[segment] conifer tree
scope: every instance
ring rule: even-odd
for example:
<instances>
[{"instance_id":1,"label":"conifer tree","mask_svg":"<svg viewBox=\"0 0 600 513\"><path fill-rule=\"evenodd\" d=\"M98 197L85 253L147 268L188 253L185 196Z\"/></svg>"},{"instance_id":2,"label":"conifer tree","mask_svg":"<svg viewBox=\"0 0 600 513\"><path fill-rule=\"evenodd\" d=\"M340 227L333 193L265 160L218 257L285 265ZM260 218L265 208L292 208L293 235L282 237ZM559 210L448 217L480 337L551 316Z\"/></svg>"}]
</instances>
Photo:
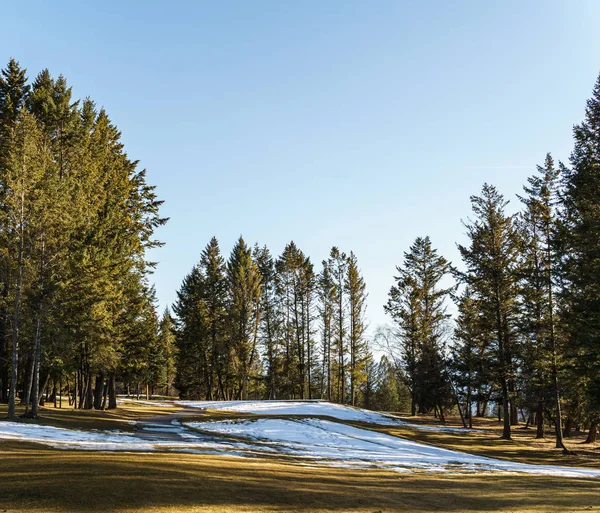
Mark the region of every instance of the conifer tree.
<instances>
[{"instance_id":1,"label":"conifer tree","mask_svg":"<svg viewBox=\"0 0 600 513\"><path fill-rule=\"evenodd\" d=\"M559 281L558 276L560 257L556 250L560 245L557 239L557 227L556 208L558 200L558 186L559 172L555 167L552 158L548 153L543 167L538 166L538 174L528 178L528 185L524 187L527 196L520 198L526 207L521 219L525 241L522 256L522 270L523 278L521 288L523 314L520 323L527 341L523 357L524 363L522 373L526 373L527 383L537 397L537 412L538 438L543 437L543 424L544 410L548 406L554 410L556 440L556 447L565 449L562 438L562 422L559 380L559 338L555 289Z\"/></svg>"},{"instance_id":2,"label":"conifer tree","mask_svg":"<svg viewBox=\"0 0 600 513\"><path fill-rule=\"evenodd\" d=\"M435 409L443 420L443 410L451 395L449 385L445 355L445 334L448 316L445 301L453 288L440 288L440 281L451 272L450 264L432 247L430 239L418 237L410 248L404 255L404 265L396 267L399 274L395 279L397 283L390 289L388 303L384 308L396 324L400 338L404 367L409 380L412 397L411 413L415 415L417 404L421 414Z\"/></svg>"},{"instance_id":3,"label":"conifer tree","mask_svg":"<svg viewBox=\"0 0 600 513\"><path fill-rule=\"evenodd\" d=\"M260 249L257 245L254 251L256 263L261 276L261 304L262 314L260 332L265 360L265 371L266 399L274 399L279 397L283 384L283 359L281 339L282 320L279 299L277 295L278 286L277 282L278 278L275 268L275 263L268 248L264 246Z\"/></svg>"},{"instance_id":4,"label":"conifer tree","mask_svg":"<svg viewBox=\"0 0 600 513\"><path fill-rule=\"evenodd\" d=\"M515 399L516 343L515 331L518 313L517 303L518 295L518 261L517 257L521 247L521 241L513 217L506 215L504 210L507 203L495 187L485 184L480 196L471 196L472 209L476 219L466 226L470 242L469 246L458 245L467 271L461 276L471 290L481 307L487 330L494 332L496 345L495 350L494 366L501 391L504 415L504 425L502 438L511 439L511 406L510 401Z\"/></svg>"},{"instance_id":5,"label":"conifer tree","mask_svg":"<svg viewBox=\"0 0 600 513\"><path fill-rule=\"evenodd\" d=\"M3 167L4 174L3 181L3 207L2 232L7 236L6 245L10 261L13 265L9 275L13 277L11 288L13 292L12 319L12 366L9 395L9 417L15 417L15 401L17 389L20 338L21 332L24 286L31 280L35 270L31 268L30 259L32 228L39 225L39 216L42 210L39 204L41 195L40 190L49 159L42 135L34 118L23 109L9 132Z\"/></svg>"},{"instance_id":6,"label":"conifer tree","mask_svg":"<svg viewBox=\"0 0 600 513\"><path fill-rule=\"evenodd\" d=\"M331 250L328 263L330 269L333 286L333 309L332 352L334 356L332 362L335 398L339 403L346 404L347 400L347 318L346 314L347 310L347 303L344 284L346 277L348 263L347 260L347 255L334 246Z\"/></svg>"},{"instance_id":7,"label":"conifer tree","mask_svg":"<svg viewBox=\"0 0 600 513\"><path fill-rule=\"evenodd\" d=\"M358 267L358 262L354 253L350 252L345 283L345 291L348 298L349 326L348 334L350 358L349 365L350 389L350 404L355 407L358 392L366 381L366 368L368 352L367 343L365 339L365 331L366 327L364 318L366 306L366 285Z\"/></svg>"},{"instance_id":8,"label":"conifer tree","mask_svg":"<svg viewBox=\"0 0 600 513\"><path fill-rule=\"evenodd\" d=\"M336 289L332 274L332 262L325 260L322 263L322 270L319 276L318 283L319 312L321 341L322 368L321 373L322 377L321 382L321 398L331 401L333 396L332 365L332 350L334 311L336 296Z\"/></svg>"},{"instance_id":9,"label":"conifer tree","mask_svg":"<svg viewBox=\"0 0 600 513\"><path fill-rule=\"evenodd\" d=\"M213 237L201 254L200 267L205 280L204 299L206 306L206 320L208 326L210 341L206 357L208 361L205 364L207 372L207 399L210 400L220 396L224 398L224 377L228 364L226 360L228 356L226 349L227 344L225 328L227 293L227 282L225 274L225 262L221 254L217 238Z\"/></svg>"},{"instance_id":10,"label":"conifer tree","mask_svg":"<svg viewBox=\"0 0 600 513\"><path fill-rule=\"evenodd\" d=\"M563 209L561 218L565 245L563 275L565 282L565 306L563 315L570 342L569 358L577 373L586 377L585 400L587 407L587 420L591 426L588 441L596 440L598 422L600 418L600 378L597 370L600 364L600 262L600 76L595 85L592 96L587 102L584 122L574 127L574 148L570 158L570 168L563 168Z\"/></svg>"},{"instance_id":11,"label":"conifer tree","mask_svg":"<svg viewBox=\"0 0 600 513\"><path fill-rule=\"evenodd\" d=\"M164 365L162 371L162 375L161 382L164 383L165 391L165 396L170 396L174 382L176 366L176 350L174 330L174 322L168 306L164 311L159 323L159 333L158 337L162 353L164 356Z\"/></svg>"},{"instance_id":12,"label":"conifer tree","mask_svg":"<svg viewBox=\"0 0 600 513\"><path fill-rule=\"evenodd\" d=\"M452 367L453 381L459 394L465 402L465 416L469 423L469 428L472 428L473 400L476 399L478 412L480 402L486 403L490 395L483 393L485 389L489 389L490 377L488 370L489 356L489 335L482 326L480 309L468 286L458 298L458 315L454 332L455 344L452 349Z\"/></svg>"},{"instance_id":13,"label":"conifer tree","mask_svg":"<svg viewBox=\"0 0 600 513\"><path fill-rule=\"evenodd\" d=\"M205 279L199 267L195 266L185 278L177 294L177 301L173 307L176 317L176 342L177 350L175 387L179 390L181 397L195 399L206 396L207 391L206 380L208 369L208 353L210 346L210 324L207 319L207 308L204 300L205 294Z\"/></svg>"},{"instance_id":14,"label":"conifer tree","mask_svg":"<svg viewBox=\"0 0 600 513\"><path fill-rule=\"evenodd\" d=\"M227 266L227 278L229 290L229 297L228 320L229 331L228 335L232 352L232 370L236 388L234 396L237 400L246 398L249 375L257 358L258 329L261 317L260 303L261 291L261 278L260 273L252 257L252 251L246 244L241 236L232 250Z\"/></svg>"}]
</instances>

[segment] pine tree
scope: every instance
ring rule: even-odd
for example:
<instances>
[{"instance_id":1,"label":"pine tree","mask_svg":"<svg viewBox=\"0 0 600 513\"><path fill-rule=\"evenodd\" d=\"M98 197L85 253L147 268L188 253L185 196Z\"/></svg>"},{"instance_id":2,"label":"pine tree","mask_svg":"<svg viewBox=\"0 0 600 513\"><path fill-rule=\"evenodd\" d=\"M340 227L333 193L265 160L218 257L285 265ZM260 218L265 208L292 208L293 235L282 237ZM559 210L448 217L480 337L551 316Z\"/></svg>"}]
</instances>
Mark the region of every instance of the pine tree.
<instances>
[{"instance_id":1,"label":"pine tree","mask_svg":"<svg viewBox=\"0 0 600 513\"><path fill-rule=\"evenodd\" d=\"M175 387L179 390L181 398L197 399L207 395L207 380L210 343L210 323L208 319L208 311L204 300L206 287L205 279L198 265L194 267L185 278L177 294L177 301L173 307L176 318L176 344L177 350Z\"/></svg>"},{"instance_id":2,"label":"pine tree","mask_svg":"<svg viewBox=\"0 0 600 513\"><path fill-rule=\"evenodd\" d=\"M277 282L278 278L275 268L275 263L267 246L261 248L257 246L254 251L257 266L261 275L261 306L262 312L260 332L261 336L261 343L265 360L266 399L275 399L279 397L283 384L283 354L281 340L282 319L279 299L277 293L278 287Z\"/></svg>"},{"instance_id":3,"label":"pine tree","mask_svg":"<svg viewBox=\"0 0 600 513\"><path fill-rule=\"evenodd\" d=\"M562 220L565 247L563 269L565 306L563 315L571 346L569 357L572 365L576 367L578 373L586 378L585 393L590 428L589 441L595 441L600 414L600 377L597 371L600 361L600 260L600 76L595 85L592 96L587 102L585 120L574 128L574 148L570 158L570 168L563 169L563 182L564 186Z\"/></svg>"},{"instance_id":4,"label":"pine tree","mask_svg":"<svg viewBox=\"0 0 600 513\"><path fill-rule=\"evenodd\" d=\"M348 263L346 254L339 251L338 247L333 247L330 252L328 264L330 269L333 286L333 298L332 352L334 356L332 360L332 367L333 381L335 386L334 391L336 400L343 404L347 404L347 334L348 330L347 323L347 303L344 284L346 277Z\"/></svg>"},{"instance_id":5,"label":"pine tree","mask_svg":"<svg viewBox=\"0 0 600 513\"><path fill-rule=\"evenodd\" d=\"M260 273L252 257L252 252L241 236L232 250L227 266L227 278L229 289L229 303L228 316L229 336L232 352L232 369L236 388L234 396L237 399L245 399L247 392L249 375L257 358L258 329L261 317L260 303L261 291L261 278Z\"/></svg>"},{"instance_id":6,"label":"pine tree","mask_svg":"<svg viewBox=\"0 0 600 513\"><path fill-rule=\"evenodd\" d=\"M559 337L557 321L557 310L555 289L559 280L559 263L561 259L556 249L561 245L557 239L557 228L556 207L558 200L558 186L559 172L555 167L552 158L548 153L543 167L538 166L538 175L528 178L528 185L524 189L527 195L521 199L525 206L522 218L522 226L525 239L522 268L523 277L521 288L523 315L520 323L528 343L524 353L524 369L529 387L537 398L537 410L538 438L543 437L543 423L544 409L549 406L554 409L556 440L556 447L565 449L562 438L562 422L559 380Z\"/></svg>"},{"instance_id":7,"label":"pine tree","mask_svg":"<svg viewBox=\"0 0 600 513\"><path fill-rule=\"evenodd\" d=\"M146 251L161 244L152 237L155 229L167 221L159 216L160 203L142 171L126 155L117 130L104 111L96 112L92 100L74 101L64 76L54 80L48 71L40 72L30 88L23 69L12 59L0 80L0 233L5 251L0 257L0 400L6 399L8 339L12 342L10 400L10 414L15 415L15 394L22 393L27 413L37 416L40 394L50 380L62 389L62 379L75 377L73 388L77 407L104 408L108 384L111 397L108 406L116 406L115 378L132 368L144 351L124 351L124 347L140 349L146 341L155 339L157 329L151 288L146 283L154 264L146 260ZM127 312L136 311L141 296L145 321L138 327L133 317L126 322ZM154 357L146 351L142 364L147 371ZM123 360L133 354L131 363Z\"/></svg>"},{"instance_id":8,"label":"pine tree","mask_svg":"<svg viewBox=\"0 0 600 513\"><path fill-rule=\"evenodd\" d=\"M31 269L30 260L32 229L39 226L39 215L42 210L39 204L40 190L49 160L43 137L34 118L23 109L9 132L6 148L6 156L3 160L3 200L4 204L2 224L2 233L8 237L6 244L10 261L15 266L11 269L13 298L12 313L12 368L9 395L9 417L15 417L15 401L17 390L20 336L24 286L30 282L35 269Z\"/></svg>"},{"instance_id":9,"label":"pine tree","mask_svg":"<svg viewBox=\"0 0 600 513\"><path fill-rule=\"evenodd\" d=\"M397 266L396 285L390 289L388 302L384 309L392 318L396 324L400 338L404 367L409 380L412 397L411 413L415 415L418 404L420 414L433 410L438 411L443 421L443 410L451 395L448 381L444 339L448 316L445 301L453 288L440 288L440 281L451 272L450 264L432 248L430 239L418 237L404 257L403 266Z\"/></svg>"},{"instance_id":10,"label":"pine tree","mask_svg":"<svg viewBox=\"0 0 600 513\"><path fill-rule=\"evenodd\" d=\"M469 422L469 428L472 428L473 400L477 401L477 411L480 412L479 403L486 404L490 394L483 391L490 390L491 375L488 371L489 361L489 335L482 324L482 318L479 306L468 286L458 298L458 315L454 332L455 344L452 349L452 369L453 381L459 395L464 400L466 416Z\"/></svg>"},{"instance_id":11,"label":"pine tree","mask_svg":"<svg viewBox=\"0 0 600 513\"><path fill-rule=\"evenodd\" d=\"M161 382L164 383L165 391L165 396L170 396L172 391L175 376L177 352L175 341L174 328L175 330L174 322L168 306L164 311L159 323L159 341L162 353L164 356L164 365L162 371L162 375Z\"/></svg>"},{"instance_id":12,"label":"pine tree","mask_svg":"<svg viewBox=\"0 0 600 513\"><path fill-rule=\"evenodd\" d=\"M322 367L321 392L321 398L331 401L333 396L332 365L332 350L334 311L336 296L336 289L332 274L332 263L325 259L322 263L323 267L318 280L318 291L319 305L318 309L320 322Z\"/></svg>"},{"instance_id":13,"label":"pine tree","mask_svg":"<svg viewBox=\"0 0 600 513\"><path fill-rule=\"evenodd\" d=\"M495 333L496 341L495 369L502 396L504 418L503 439L511 439L511 409L510 400L514 401L516 353L515 329L518 313L517 303L518 293L518 256L521 246L521 241L513 217L506 215L504 210L507 203L495 187L485 184L481 196L471 196L472 209L476 219L466 226L470 242L469 246L458 245L467 271L461 276L465 283L470 287L482 310L483 316L487 323L486 329Z\"/></svg>"},{"instance_id":14,"label":"pine tree","mask_svg":"<svg viewBox=\"0 0 600 513\"><path fill-rule=\"evenodd\" d=\"M293 241L286 245L282 254L276 262L276 270L278 278L278 293L281 301L284 343L284 374L286 378L287 398L305 398L311 396L312 391L311 384L312 378L311 373L314 368L314 341L312 337L313 331L311 324L313 317L313 297L315 285L315 279L313 265Z\"/></svg>"},{"instance_id":15,"label":"pine tree","mask_svg":"<svg viewBox=\"0 0 600 513\"><path fill-rule=\"evenodd\" d=\"M206 306L206 321L208 325L210 341L210 346L207 350L206 358L207 380L207 399L211 400L219 396L224 397L224 377L228 364L226 360L228 356L225 329L227 294L227 282L225 274L225 262L221 254L217 238L213 237L201 254L200 267L205 280L204 299Z\"/></svg>"},{"instance_id":16,"label":"pine tree","mask_svg":"<svg viewBox=\"0 0 600 513\"><path fill-rule=\"evenodd\" d=\"M360 273L356 256L351 252L348 258L348 263L347 274L345 282L345 291L348 298L349 326L349 346L350 358L348 371L350 380L350 404L354 407L356 404L358 391L364 384L366 380L366 367L368 351L367 344L365 338L365 333L366 327L364 318L366 306L366 285Z\"/></svg>"}]
</instances>

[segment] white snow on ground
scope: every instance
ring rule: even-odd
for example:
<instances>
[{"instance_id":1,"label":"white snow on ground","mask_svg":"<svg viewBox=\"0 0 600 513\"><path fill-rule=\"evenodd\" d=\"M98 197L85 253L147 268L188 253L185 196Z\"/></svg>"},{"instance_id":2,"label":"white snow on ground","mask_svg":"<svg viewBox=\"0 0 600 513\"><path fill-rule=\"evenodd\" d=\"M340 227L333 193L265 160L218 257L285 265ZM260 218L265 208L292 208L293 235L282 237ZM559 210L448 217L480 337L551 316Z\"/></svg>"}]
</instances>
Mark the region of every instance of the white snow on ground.
<instances>
[{"instance_id":1,"label":"white snow on ground","mask_svg":"<svg viewBox=\"0 0 600 513\"><path fill-rule=\"evenodd\" d=\"M284 415L311 416L325 416L345 421L356 421L389 426L396 425L425 430L455 432L464 432L470 430L462 428L408 423L396 416L342 405L323 401L176 401L176 404L188 407L264 415L275 415L280 416Z\"/></svg>"},{"instance_id":2,"label":"white snow on ground","mask_svg":"<svg viewBox=\"0 0 600 513\"><path fill-rule=\"evenodd\" d=\"M34 424L28 424L13 422L0 422L0 439L25 441L41 443L57 448L77 448L91 450L103 450L107 451L118 450L126 451L130 450L143 451L149 451L154 450L153 445L133 435L117 431L110 432L74 430Z\"/></svg>"},{"instance_id":3,"label":"white snow on ground","mask_svg":"<svg viewBox=\"0 0 600 513\"><path fill-rule=\"evenodd\" d=\"M117 404L125 404L130 403L143 405L150 406L161 407L165 407L172 408L176 406L173 402L161 402L153 400L140 400L130 397L118 396L117 400Z\"/></svg>"},{"instance_id":4,"label":"white snow on ground","mask_svg":"<svg viewBox=\"0 0 600 513\"><path fill-rule=\"evenodd\" d=\"M325 402L275 401L215 402L198 402L180 401L176 404L190 407L292 417L287 419L264 418L195 422L182 425L176 414L169 422L149 420L139 422L135 434L118 431L82 431L25 423L0 421L0 440L18 440L42 443L55 448L110 451L152 451L185 452L242 457L276 455L292 456L307 464L315 461L332 466L384 468L404 472L415 470L449 472L521 472L533 474L572 477L600 477L600 469L591 469L523 464L471 455L410 441L389 435L346 425L342 421L355 421L383 425L395 425L439 429L439 426L420 426L404 423L398 417ZM318 416L332 418L338 421L313 418Z\"/></svg>"},{"instance_id":5,"label":"white snow on ground","mask_svg":"<svg viewBox=\"0 0 600 513\"><path fill-rule=\"evenodd\" d=\"M176 404L189 407L202 408L223 411L228 411L266 415L326 416L342 420L367 422L381 424L392 422L401 422L401 420L389 414L384 414L323 401L176 401Z\"/></svg>"},{"instance_id":6,"label":"white snow on ground","mask_svg":"<svg viewBox=\"0 0 600 513\"><path fill-rule=\"evenodd\" d=\"M274 419L258 419L254 420L191 422L189 426L214 433L258 441L268 444L267 447L277 447L283 453L299 457L318 460L338 466L374 466L401 471L416 469L431 471L494 471L513 472L570 477L600 477L600 470L523 464L476 456L423 444L326 420L316 419L290 420Z\"/></svg>"},{"instance_id":7,"label":"white snow on ground","mask_svg":"<svg viewBox=\"0 0 600 513\"><path fill-rule=\"evenodd\" d=\"M144 434L137 435L116 431L89 431L75 430L35 424L27 424L15 422L0 422L0 440L15 440L40 443L59 449L69 449L103 451L131 451L140 452L161 451L190 452L206 454L224 454L232 456L244 456L253 450L253 445L225 440L220 440L195 433L182 426L178 423L171 426L157 425L149 425L143 428ZM167 439L160 437L160 433L175 433L180 436L180 440Z\"/></svg>"}]
</instances>

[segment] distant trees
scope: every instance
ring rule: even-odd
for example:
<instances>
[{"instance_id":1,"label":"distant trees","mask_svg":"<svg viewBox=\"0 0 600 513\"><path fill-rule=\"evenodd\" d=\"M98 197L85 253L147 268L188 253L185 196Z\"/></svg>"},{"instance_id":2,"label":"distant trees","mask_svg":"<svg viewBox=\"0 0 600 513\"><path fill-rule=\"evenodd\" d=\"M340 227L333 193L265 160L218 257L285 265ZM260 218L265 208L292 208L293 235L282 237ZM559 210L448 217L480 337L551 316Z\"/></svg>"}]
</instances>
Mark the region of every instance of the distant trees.
<instances>
[{"instance_id":1,"label":"distant trees","mask_svg":"<svg viewBox=\"0 0 600 513\"><path fill-rule=\"evenodd\" d=\"M225 267L219 254L217 241L214 237L202 255L200 262L184 280L174 310L176 314L177 374L176 386L185 397L202 398L242 399L246 397L300 399L324 398L354 404L364 403L369 353L365 331L366 292L356 256L351 253L349 257L334 247L320 274L315 273L311 260L292 242L286 245L280 257L274 260L268 248L256 246L251 250L242 238L238 240Z\"/></svg>"},{"instance_id":2,"label":"distant trees","mask_svg":"<svg viewBox=\"0 0 600 513\"><path fill-rule=\"evenodd\" d=\"M9 416L15 416L19 397L26 408L26 415L37 416L42 391L51 383L54 397L68 392L69 400L81 408L115 406L115 379L131 379L142 385L153 379L148 372L150 355L145 348L156 335L156 318L153 291L146 281L153 265L144 258L146 250L161 244L153 239L153 231L166 221L159 216L160 202L136 162L129 160L120 141L120 134L104 110L97 110L91 100L75 101L64 77L53 78L46 69L30 84L18 62L11 60L2 72L0 80L0 271L0 400L9 402Z\"/></svg>"}]
</instances>

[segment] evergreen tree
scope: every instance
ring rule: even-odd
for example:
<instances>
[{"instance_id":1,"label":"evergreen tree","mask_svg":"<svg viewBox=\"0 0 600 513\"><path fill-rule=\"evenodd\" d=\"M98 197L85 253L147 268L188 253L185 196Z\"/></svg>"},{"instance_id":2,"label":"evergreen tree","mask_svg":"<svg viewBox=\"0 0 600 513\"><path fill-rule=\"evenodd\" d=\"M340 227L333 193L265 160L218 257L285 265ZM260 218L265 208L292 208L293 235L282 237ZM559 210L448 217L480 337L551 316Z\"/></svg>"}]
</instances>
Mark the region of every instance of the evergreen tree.
<instances>
[{"instance_id":1,"label":"evergreen tree","mask_svg":"<svg viewBox=\"0 0 600 513\"><path fill-rule=\"evenodd\" d=\"M322 366L321 375L321 398L331 401L333 396L333 386L332 375L333 369L332 350L334 310L336 299L336 289L332 274L332 262L325 260L321 263L323 267L318 279L319 317L320 322Z\"/></svg>"},{"instance_id":2,"label":"evergreen tree","mask_svg":"<svg viewBox=\"0 0 600 513\"><path fill-rule=\"evenodd\" d=\"M349 364L350 392L350 404L355 407L358 392L365 383L366 379L366 367L368 352L367 343L365 339L365 331L366 327L364 318L366 306L366 285L360 273L356 256L352 251L348 258L348 265L345 283L345 291L348 298L349 326L348 334L350 358Z\"/></svg>"},{"instance_id":3,"label":"evergreen tree","mask_svg":"<svg viewBox=\"0 0 600 513\"><path fill-rule=\"evenodd\" d=\"M347 303L344 284L346 277L348 262L346 254L339 251L338 247L332 247L330 254L328 264L331 274L333 286L333 304L332 349L333 356L332 363L332 371L334 387L334 396L337 401L343 404L347 404L347 334L348 330L346 314L347 310Z\"/></svg>"},{"instance_id":4,"label":"evergreen tree","mask_svg":"<svg viewBox=\"0 0 600 513\"><path fill-rule=\"evenodd\" d=\"M489 341L490 337L482 323L481 311L476 300L468 287L467 287L458 299L458 315L454 332L455 344L452 349L452 371L453 379L459 398L463 399L465 407L465 416L469 423L469 428L472 428L473 403L476 399L478 415L482 415L480 404L486 405L489 399L492 377L488 369L490 357L489 350Z\"/></svg>"},{"instance_id":5,"label":"evergreen tree","mask_svg":"<svg viewBox=\"0 0 600 513\"><path fill-rule=\"evenodd\" d=\"M537 412L538 438L543 437L543 424L544 410L549 407L554 410L556 441L556 447L564 449L562 438L562 422L559 380L559 337L556 310L555 289L559 281L558 273L560 257L556 250L560 245L557 240L556 207L558 200L558 184L559 172L555 167L552 158L548 153L543 167L538 166L538 175L528 178L528 185L524 189L527 195L521 199L525 206L522 218L522 225L525 241L522 259L522 271L523 278L521 288L523 314L520 323L527 342L523 355L523 364L522 369L527 387L537 399Z\"/></svg>"},{"instance_id":6,"label":"evergreen tree","mask_svg":"<svg viewBox=\"0 0 600 513\"><path fill-rule=\"evenodd\" d=\"M160 382L165 385L165 396L170 396L173 389L173 385L175 377L177 352L175 342L174 327L174 322L168 307L164 311L159 323L159 342L164 359L164 365L162 370L162 374Z\"/></svg>"},{"instance_id":7,"label":"evergreen tree","mask_svg":"<svg viewBox=\"0 0 600 513\"><path fill-rule=\"evenodd\" d=\"M213 399L217 397L224 397L224 376L228 367L227 343L225 329L227 294L227 282L225 274L225 262L221 254L217 239L213 237L201 254L200 265L205 280L204 297L206 308L206 321L208 325L210 340L210 346L207 350L206 356L208 360L205 365L207 372L207 399Z\"/></svg>"},{"instance_id":8,"label":"evergreen tree","mask_svg":"<svg viewBox=\"0 0 600 513\"><path fill-rule=\"evenodd\" d=\"M470 242L469 246L458 245L467 271L462 276L463 280L471 289L482 310L486 331L494 332L496 340L494 366L501 391L504 414L503 438L511 439L511 406L510 401L515 399L516 347L516 326L518 314L518 256L521 246L521 241L513 217L506 215L504 210L507 203L495 187L485 184L481 196L471 196L472 209L476 219L466 226Z\"/></svg>"},{"instance_id":9,"label":"evergreen tree","mask_svg":"<svg viewBox=\"0 0 600 513\"><path fill-rule=\"evenodd\" d=\"M179 391L181 397L195 399L207 396L207 380L210 343L210 324L207 318L207 308L204 300L206 287L205 279L198 265L194 267L191 272L185 277L177 295L177 301L173 307L176 317L176 345L177 349L175 386Z\"/></svg>"},{"instance_id":10,"label":"evergreen tree","mask_svg":"<svg viewBox=\"0 0 600 513\"><path fill-rule=\"evenodd\" d=\"M408 377L412 396L411 413L415 415L418 404L420 414L436 409L443 420L443 411L451 396L445 354L445 333L449 316L446 312L445 300L453 288L440 288L440 282L451 270L450 264L432 247L430 239L418 237L405 255L403 266L397 266L396 285L390 289L388 302L384 309L392 318L396 324L400 338L404 369Z\"/></svg>"},{"instance_id":11,"label":"evergreen tree","mask_svg":"<svg viewBox=\"0 0 600 513\"><path fill-rule=\"evenodd\" d=\"M587 406L587 419L591 426L588 441L595 441L600 413L600 377L597 371L600 360L600 153L600 76L595 85L592 96L587 102L585 120L574 128L574 148L570 158L570 168L563 169L563 183L564 187L562 220L565 247L563 269L565 306L563 315L571 346L568 356L571 364L579 375L585 376L585 402Z\"/></svg>"},{"instance_id":12,"label":"evergreen tree","mask_svg":"<svg viewBox=\"0 0 600 513\"><path fill-rule=\"evenodd\" d=\"M275 263L267 246L261 248L257 246L254 251L255 255L255 260L261 276L261 304L262 314L260 330L261 342L265 359L265 375L266 399L274 399L278 398L283 386L283 354L281 340L281 331L283 325L279 300L277 293L278 287L278 278L275 268Z\"/></svg>"},{"instance_id":13,"label":"evergreen tree","mask_svg":"<svg viewBox=\"0 0 600 513\"><path fill-rule=\"evenodd\" d=\"M228 335L232 354L232 370L236 388L234 396L237 400L246 398L249 376L257 358L258 329L261 317L260 303L261 291L261 278L260 273L252 257L252 251L246 244L241 236L233 249L227 265L227 278L229 289L228 325L229 329Z\"/></svg>"}]
</instances>

